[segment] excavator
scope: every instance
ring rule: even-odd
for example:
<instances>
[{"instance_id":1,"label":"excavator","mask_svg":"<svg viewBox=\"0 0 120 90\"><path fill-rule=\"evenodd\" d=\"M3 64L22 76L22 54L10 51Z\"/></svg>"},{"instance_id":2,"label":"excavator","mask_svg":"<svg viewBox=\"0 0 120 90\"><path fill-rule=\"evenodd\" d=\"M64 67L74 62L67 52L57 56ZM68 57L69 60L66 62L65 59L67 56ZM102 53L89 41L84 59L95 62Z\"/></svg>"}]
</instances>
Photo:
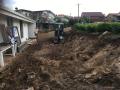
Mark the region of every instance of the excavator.
<instances>
[{"instance_id":1,"label":"excavator","mask_svg":"<svg viewBox=\"0 0 120 90\"><path fill-rule=\"evenodd\" d=\"M38 30L35 34L37 39L37 42L47 40L45 39L49 39L52 38L52 42L55 44L64 43L64 24L62 23L48 23L53 27L52 30L47 29L47 30L43 28Z\"/></svg>"},{"instance_id":2,"label":"excavator","mask_svg":"<svg viewBox=\"0 0 120 90\"><path fill-rule=\"evenodd\" d=\"M55 23L56 29L55 27L54 36L54 43L56 44L60 43L64 43L64 24L62 23Z\"/></svg>"},{"instance_id":3,"label":"excavator","mask_svg":"<svg viewBox=\"0 0 120 90\"><path fill-rule=\"evenodd\" d=\"M56 18L59 19L55 16L56 15L51 16L52 13L45 11L43 11L40 17L37 22L36 26L38 27L38 36L37 40L40 41L40 39L49 38L51 38L49 34L50 33L52 32L52 35L53 41L55 44L64 43L64 23L61 23L61 21L57 21ZM54 18L52 17L54 16Z\"/></svg>"}]
</instances>

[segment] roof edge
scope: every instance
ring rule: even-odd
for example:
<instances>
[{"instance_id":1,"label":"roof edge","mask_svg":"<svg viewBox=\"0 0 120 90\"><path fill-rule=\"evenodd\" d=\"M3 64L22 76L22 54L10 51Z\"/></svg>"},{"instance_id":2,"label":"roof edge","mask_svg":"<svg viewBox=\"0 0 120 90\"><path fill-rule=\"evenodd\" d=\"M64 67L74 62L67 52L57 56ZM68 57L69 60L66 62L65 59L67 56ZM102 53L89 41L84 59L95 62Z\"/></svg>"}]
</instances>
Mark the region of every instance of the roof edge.
<instances>
[{"instance_id":1,"label":"roof edge","mask_svg":"<svg viewBox=\"0 0 120 90\"><path fill-rule=\"evenodd\" d=\"M31 23L35 23L35 20L29 18L17 12L6 7L0 6L0 9L8 12L19 17L25 19L23 20ZM18 18L17 17L17 19L18 19Z\"/></svg>"}]
</instances>

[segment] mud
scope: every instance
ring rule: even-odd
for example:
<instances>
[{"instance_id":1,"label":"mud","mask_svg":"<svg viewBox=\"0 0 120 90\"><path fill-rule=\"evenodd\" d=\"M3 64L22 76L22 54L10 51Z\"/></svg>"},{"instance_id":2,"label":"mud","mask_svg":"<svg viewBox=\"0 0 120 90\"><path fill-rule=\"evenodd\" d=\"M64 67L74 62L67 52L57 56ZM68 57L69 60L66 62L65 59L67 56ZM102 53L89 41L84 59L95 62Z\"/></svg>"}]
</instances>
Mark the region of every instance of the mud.
<instances>
[{"instance_id":1,"label":"mud","mask_svg":"<svg viewBox=\"0 0 120 90\"><path fill-rule=\"evenodd\" d=\"M27 48L27 50L19 55L7 66L0 72L0 90L120 90L120 40L119 38L112 40L114 39L103 39L105 38L100 39L99 40L98 35L92 34L83 34L73 31L71 31L65 35L65 43L63 44L53 44L51 40L53 39L48 39L44 41L36 43Z\"/></svg>"}]
</instances>

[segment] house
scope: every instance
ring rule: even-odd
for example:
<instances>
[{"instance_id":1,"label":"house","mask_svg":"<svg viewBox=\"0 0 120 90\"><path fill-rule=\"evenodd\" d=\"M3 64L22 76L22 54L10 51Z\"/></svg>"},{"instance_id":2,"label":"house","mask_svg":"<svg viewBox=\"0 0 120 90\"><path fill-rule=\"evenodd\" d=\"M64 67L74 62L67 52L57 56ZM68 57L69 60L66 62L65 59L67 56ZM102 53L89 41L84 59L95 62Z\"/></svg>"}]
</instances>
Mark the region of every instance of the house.
<instances>
[{"instance_id":1,"label":"house","mask_svg":"<svg viewBox=\"0 0 120 90\"><path fill-rule=\"evenodd\" d=\"M103 22L105 19L105 15L101 12L82 12L81 17L83 19L88 19L88 22Z\"/></svg>"},{"instance_id":2,"label":"house","mask_svg":"<svg viewBox=\"0 0 120 90\"><path fill-rule=\"evenodd\" d=\"M29 38L32 38L36 36L34 34L35 30L34 32L35 28L35 21L27 17L5 7L1 6L0 9L0 66L4 66L3 55L5 51L11 48L12 48L12 52L13 56L15 56L16 50L15 48L19 47L17 48L20 49L23 44L24 46L24 43L28 41ZM16 41L12 39L14 38L10 38L13 37L13 33L15 38L16 39L17 43L14 44L11 42Z\"/></svg>"},{"instance_id":3,"label":"house","mask_svg":"<svg viewBox=\"0 0 120 90\"><path fill-rule=\"evenodd\" d=\"M32 20L33 16L33 12L29 10L21 9L17 10L19 9L17 7L15 11L26 16L27 17L31 18Z\"/></svg>"},{"instance_id":4,"label":"house","mask_svg":"<svg viewBox=\"0 0 120 90\"><path fill-rule=\"evenodd\" d=\"M6 26L17 26L18 28L18 30L20 34L21 42L25 42L27 39L35 37L34 33L35 27L35 21L34 20L27 17L14 11L10 10L9 9L4 7L0 7L0 24L4 24ZM0 38L0 43L3 42L2 38Z\"/></svg>"},{"instance_id":5,"label":"house","mask_svg":"<svg viewBox=\"0 0 120 90\"><path fill-rule=\"evenodd\" d=\"M41 17L44 16L46 16L46 13L49 17L50 18L54 18L56 16L52 11L48 10L34 11L22 9L16 9L16 13L17 12L31 18L36 21Z\"/></svg>"},{"instance_id":6,"label":"house","mask_svg":"<svg viewBox=\"0 0 120 90\"><path fill-rule=\"evenodd\" d=\"M16 12L20 12L19 13L31 18L36 21L36 28L40 29L40 28L44 29L43 28L47 29L45 28L52 29L52 27L51 23L54 23L55 21L56 16L52 11L48 10L34 11L27 10L23 9L17 9Z\"/></svg>"},{"instance_id":7,"label":"house","mask_svg":"<svg viewBox=\"0 0 120 90\"><path fill-rule=\"evenodd\" d=\"M43 10L41 11L33 11L33 18L34 20L38 20L40 17L44 17L49 19L49 20L53 20L56 16L52 11L48 10ZM53 21L50 21L51 22ZM49 21L48 21L48 22L49 22Z\"/></svg>"},{"instance_id":8,"label":"house","mask_svg":"<svg viewBox=\"0 0 120 90\"><path fill-rule=\"evenodd\" d=\"M112 13L108 14L106 18L108 20L106 21L113 22L120 22L120 13Z\"/></svg>"}]
</instances>

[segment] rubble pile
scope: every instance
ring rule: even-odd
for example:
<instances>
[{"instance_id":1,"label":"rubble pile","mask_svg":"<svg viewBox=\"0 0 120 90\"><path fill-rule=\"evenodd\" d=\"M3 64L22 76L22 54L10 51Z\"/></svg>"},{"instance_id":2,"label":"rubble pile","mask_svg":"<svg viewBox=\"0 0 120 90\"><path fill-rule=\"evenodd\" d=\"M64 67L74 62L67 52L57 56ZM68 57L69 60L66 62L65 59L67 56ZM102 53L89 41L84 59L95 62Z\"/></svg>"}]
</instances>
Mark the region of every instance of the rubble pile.
<instances>
[{"instance_id":1,"label":"rubble pile","mask_svg":"<svg viewBox=\"0 0 120 90\"><path fill-rule=\"evenodd\" d=\"M4 68L0 73L0 90L120 90L120 40L119 38L115 39L110 39L98 38L98 35L90 34L83 34L73 31L72 31L67 34L66 35L64 44L53 44L50 40L46 41L42 44L42 46L38 44L31 45L24 53L15 58L12 63Z\"/></svg>"}]
</instances>

